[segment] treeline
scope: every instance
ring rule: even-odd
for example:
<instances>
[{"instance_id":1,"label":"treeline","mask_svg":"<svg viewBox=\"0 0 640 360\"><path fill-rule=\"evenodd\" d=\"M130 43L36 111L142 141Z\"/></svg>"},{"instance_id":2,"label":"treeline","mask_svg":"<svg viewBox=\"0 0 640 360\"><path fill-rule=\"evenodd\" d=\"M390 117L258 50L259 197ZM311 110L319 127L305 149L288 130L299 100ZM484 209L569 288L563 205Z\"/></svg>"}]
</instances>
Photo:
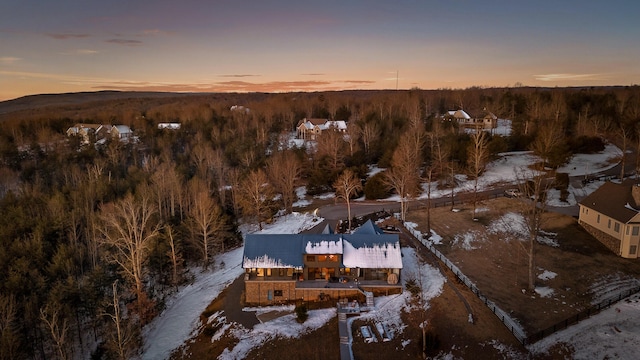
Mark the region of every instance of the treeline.
<instances>
[{"instance_id":1,"label":"treeline","mask_svg":"<svg viewBox=\"0 0 640 360\"><path fill-rule=\"evenodd\" d=\"M403 201L423 191L419 184L427 181L443 187L454 186L458 172L477 179L495 153L516 150L534 150L550 168L561 165L575 152L600 151L606 138L627 149L639 145L640 88L559 89L514 88L423 91L330 92L326 93L202 95L107 100L3 114L0 137L0 359L44 358L80 358L90 353L96 358L129 358L141 347L140 329L162 310L164 299L192 277L188 270L196 266L208 267L213 255L241 245L238 224L251 223L261 226L276 215L293 211L298 186L305 186L310 195L336 190L347 199L363 192L370 199L387 197L391 193L401 194ZM82 145L79 139L66 137L66 128L81 123L129 124L140 141L128 143L109 141L101 147ZM455 122L443 121L440 115L461 108L473 116L487 110L512 123L511 136L463 132ZM305 117L348 120L346 133L324 132L311 147L290 147L290 137L298 121ZM181 130L158 130L158 122L181 122ZM369 178L367 174L371 163L387 170ZM340 180L360 179L360 184L344 181L353 191L340 188Z\"/></svg>"}]
</instances>

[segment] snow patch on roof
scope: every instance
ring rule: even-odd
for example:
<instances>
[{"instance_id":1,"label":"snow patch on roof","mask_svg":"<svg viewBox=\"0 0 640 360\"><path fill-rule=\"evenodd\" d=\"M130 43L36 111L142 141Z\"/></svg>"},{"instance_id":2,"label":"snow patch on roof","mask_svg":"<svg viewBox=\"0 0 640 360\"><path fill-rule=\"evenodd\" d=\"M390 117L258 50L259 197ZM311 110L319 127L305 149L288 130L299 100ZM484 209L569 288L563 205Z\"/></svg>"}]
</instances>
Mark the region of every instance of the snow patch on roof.
<instances>
[{"instance_id":1,"label":"snow patch on roof","mask_svg":"<svg viewBox=\"0 0 640 360\"><path fill-rule=\"evenodd\" d=\"M265 255L252 259L245 256L243 260L243 268L294 268L295 266L288 264L283 263L280 259L277 260L272 258L265 254Z\"/></svg>"},{"instance_id":2,"label":"snow patch on roof","mask_svg":"<svg viewBox=\"0 0 640 360\"><path fill-rule=\"evenodd\" d=\"M380 245L375 245L371 247L363 246L365 247L355 248L349 241L343 240L344 247L343 262L344 266L353 268L357 267L368 268L394 268L399 269L403 267L402 263L402 259L399 242L394 244L389 243Z\"/></svg>"},{"instance_id":3,"label":"snow patch on roof","mask_svg":"<svg viewBox=\"0 0 640 360\"><path fill-rule=\"evenodd\" d=\"M335 241L328 241L326 240L314 243L310 241L306 244L305 250L306 254L343 254L343 243L342 239L339 239Z\"/></svg>"}]
</instances>

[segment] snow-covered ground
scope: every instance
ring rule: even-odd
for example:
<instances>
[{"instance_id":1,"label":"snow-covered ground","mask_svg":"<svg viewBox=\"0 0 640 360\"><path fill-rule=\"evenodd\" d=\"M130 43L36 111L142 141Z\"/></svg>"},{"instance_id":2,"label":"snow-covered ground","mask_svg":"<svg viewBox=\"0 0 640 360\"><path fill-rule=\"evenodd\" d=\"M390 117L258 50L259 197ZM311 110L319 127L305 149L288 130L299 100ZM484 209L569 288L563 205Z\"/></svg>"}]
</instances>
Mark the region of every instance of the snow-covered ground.
<instances>
[{"instance_id":1,"label":"snow-covered ground","mask_svg":"<svg viewBox=\"0 0 640 360\"><path fill-rule=\"evenodd\" d=\"M200 326L199 316L209 303L218 296L225 287L242 274L241 263L242 249L240 248L217 257L211 270L205 272L197 270L194 282L182 289L169 300L163 313L144 329L145 345L141 359L167 359L172 351L186 342ZM229 331L241 341L231 349L226 349L219 359L242 359L251 350L278 336L292 338L317 329L336 316L336 308L326 309L309 311L309 319L303 324L297 324L294 314L287 314L270 321L259 324L250 330L236 324L226 324L223 316L219 313L214 314L209 321L219 321L222 325L220 331L212 336L212 342L221 337L223 331ZM437 269L420 261L412 248L403 248L403 281L413 279L421 286L425 309L429 307L428 301L441 293L445 280ZM400 336L405 326L402 322L400 315L403 309L407 309L410 303L411 294L405 290L402 294L375 298L375 309L361 317L386 323L392 336ZM312 215L292 214L279 219L264 229L262 233L297 233L316 224L317 220ZM291 307L266 307L264 308L247 308L246 311L291 311ZM219 266L224 261L225 267Z\"/></svg>"},{"instance_id":2,"label":"snow-covered ground","mask_svg":"<svg viewBox=\"0 0 640 360\"><path fill-rule=\"evenodd\" d=\"M518 152L501 153L498 158L488 164L484 173L478 180L478 191L489 189L498 184L510 184L517 185L522 177L533 174L530 166L541 160L530 151ZM583 176L607 170L616 166L622 154L621 150L614 145L608 144L603 152L595 154L578 154L572 157L568 164L556 170L567 173L571 176ZM571 206L577 204L576 197L583 197L589 194L602 185L602 181L594 181L576 189L570 185L568 190L570 194L566 202L560 200L560 192L553 189L548 193L548 206ZM457 183L454 193L473 191L474 181L469 179L464 175L456 175ZM433 182L431 186L431 198L451 196L451 189L437 189L437 183ZM428 198L427 188L429 183L422 183L423 193L417 198L423 200ZM384 201L400 201L399 197L395 195ZM380 168L372 168L372 171L380 172Z\"/></svg>"},{"instance_id":3,"label":"snow-covered ground","mask_svg":"<svg viewBox=\"0 0 640 360\"><path fill-rule=\"evenodd\" d=\"M169 357L170 353L191 337L200 325L199 316L209 303L218 296L223 289L242 274L241 264L242 248L217 256L209 270L193 269L195 280L166 301L166 309L143 330L144 345L141 359L164 359ZM544 353L559 342L565 342L576 351L574 355L575 359L606 358L636 359L640 340L640 301L637 296L582 322L530 346L530 351L537 354ZM300 326L293 315L286 315L269 322L257 325L252 331L235 326L233 331L241 340L233 349L229 349L220 357L224 359L240 358L276 334L287 337L294 337L322 326L336 314L334 309L309 311L309 320ZM532 154L525 152L504 154L488 166L479 183L480 189L486 189L497 183L517 183L516 170L526 168L537 160ZM436 269L421 263L411 249L403 249L404 275L403 280L412 277L420 282L427 307L428 300L440 294L445 280ZM609 144L601 154L575 156L570 163L561 170L575 177L604 170L616 165L612 160L621 156L621 150ZM399 295L376 298L376 310L363 316L386 322L395 334L400 334L404 326L400 318L400 311L407 306L410 295L406 292ZM315 225L321 220L311 215L295 213L278 219L272 224L266 226L262 233L297 233ZM569 189L584 197L602 184L594 181L581 189ZM462 177L456 192L470 190L473 183ZM242 228L243 233L256 232L256 228L248 226ZM299 201L304 201L304 187L297 191ZM441 194L432 190L432 197L449 195L448 189ZM554 205L554 198L559 202L559 194L551 196L550 205ZM570 197L569 205L575 205L575 197ZM552 274L545 271L543 275L550 280ZM541 288L539 294L545 296L547 289ZM437 234L433 234L431 241L438 240ZM372 169L372 173L380 171L377 167ZM306 206L306 203L300 202L296 206ZM226 325L223 329L230 330L230 325ZM333 194L327 194L324 198L330 198Z\"/></svg>"},{"instance_id":4,"label":"snow-covered ground","mask_svg":"<svg viewBox=\"0 0 640 360\"><path fill-rule=\"evenodd\" d=\"M574 350L571 359L638 359L638 349L640 345L640 294L636 294L593 316L528 346L528 350L535 355L547 354L562 342L564 347ZM604 300L621 291L640 285L640 280L621 273L605 277L592 285L590 292L594 294L594 303ZM524 231L520 214L508 213L488 226L488 232L505 234ZM460 236L461 246L470 249L482 243L482 238L470 240L470 236ZM539 297L552 297L555 289L547 286L539 286L535 290ZM548 270L541 269L538 278L543 281L551 280L557 277L556 273ZM416 231L417 224L409 222L404 224L420 239L423 235ZM514 359L520 359L522 354L504 352L505 358ZM435 244L440 243L441 237L432 231L432 235L429 241ZM546 238L553 238L553 234L543 234L537 241L542 242L552 241ZM505 241L510 241L521 237L504 237ZM494 344L497 349L501 344Z\"/></svg>"},{"instance_id":5,"label":"snow-covered ground","mask_svg":"<svg viewBox=\"0 0 640 360\"><path fill-rule=\"evenodd\" d=\"M309 311L309 318L303 325L296 322L295 314L288 314L267 322L262 323L250 330L235 324L232 328L231 333L241 341L231 349L227 348L218 359L238 359L243 358L253 349L276 337L294 338L319 328L336 316L336 308ZM445 279L438 270L429 265L420 262L412 248L402 249L403 259L403 282L407 279L413 279L421 286L423 299L425 300L424 306L428 309L428 300L438 296L442 290ZM405 327L400 316L401 312L409 306L411 295L407 290L400 294L375 298L375 309L360 316L359 319L369 319L386 324L392 336L400 336ZM281 307L265 307L260 311L281 310ZM244 309L250 311L256 311L257 308Z\"/></svg>"},{"instance_id":6,"label":"snow-covered ground","mask_svg":"<svg viewBox=\"0 0 640 360\"><path fill-rule=\"evenodd\" d=\"M207 271L195 267L192 271L195 278L193 282L183 288L166 301L166 308L161 314L145 327L143 332L144 346L141 359L167 359L172 351L181 345L194 334L200 324L199 316L209 304L215 298L230 284L243 273L241 266L243 248L239 248L217 256ZM312 227L322 220L309 214L294 213L280 218L273 224L265 226L261 233L270 233L295 234ZM258 225L254 227L241 227L242 232L256 232Z\"/></svg>"},{"instance_id":7,"label":"snow-covered ground","mask_svg":"<svg viewBox=\"0 0 640 360\"><path fill-rule=\"evenodd\" d=\"M592 317L543 339L527 347L532 354L547 354L551 348L561 343L567 344L574 352L571 359L638 359L640 346L640 295L635 295L622 301Z\"/></svg>"},{"instance_id":8,"label":"snow-covered ground","mask_svg":"<svg viewBox=\"0 0 640 360\"><path fill-rule=\"evenodd\" d=\"M193 331L198 328L200 315L214 298L234 280L242 274L241 262L242 258L242 247L217 256L209 270L193 269L195 281L183 288L168 300L164 311L149 324L143 330L144 346L142 359L167 359L173 349L177 348L193 335ZM224 261L224 268L220 265Z\"/></svg>"}]
</instances>

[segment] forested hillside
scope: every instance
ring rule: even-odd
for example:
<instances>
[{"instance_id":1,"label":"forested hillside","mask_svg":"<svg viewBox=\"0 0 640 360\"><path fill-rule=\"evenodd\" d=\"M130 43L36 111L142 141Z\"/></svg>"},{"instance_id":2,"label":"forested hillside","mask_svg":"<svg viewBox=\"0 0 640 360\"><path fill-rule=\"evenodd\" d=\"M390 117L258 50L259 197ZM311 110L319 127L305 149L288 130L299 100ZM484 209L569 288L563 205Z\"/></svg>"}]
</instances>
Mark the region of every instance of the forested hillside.
<instances>
[{"instance_id":1,"label":"forested hillside","mask_svg":"<svg viewBox=\"0 0 640 360\"><path fill-rule=\"evenodd\" d=\"M128 358L140 347L140 329L162 309L164 297L188 281L194 266L207 267L211 256L242 244L237 225L243 222L261 224L279 213L293 211L296 187L305 186L310 195L341 190L338 179L344 173L362 180L358 191L369 199L382 198L394 193L416 196L425 180L437 180L440 187L451 186L457 172L478 178L492 156L503 151L532 150L543 159L546 167L560 167L573 153L601 151L605 141L613 141L624 150L640 149L640 87L609 88L511 88L451 90L368 91L268 94L168 94L104 93L37 96L0 103L0 343L0 359L43 358L77 358L90 353L97 358ZM477 117L488 111L511 122L512 133L508 136L462 132L457 123L440 116L459 108ZM130 126L138 140L127 142L109 139L103 145L83 144L78 137L66 136L67 129L77 123L121 124ZM345 134L329 130L308 146L292 147L289 143L298 121L306 117L348 121ZM371 163L387 170L370 178L366 177ZM170 122L182 124L179 130L159 129L157 124Z\"/></svg>"}]
</instances>

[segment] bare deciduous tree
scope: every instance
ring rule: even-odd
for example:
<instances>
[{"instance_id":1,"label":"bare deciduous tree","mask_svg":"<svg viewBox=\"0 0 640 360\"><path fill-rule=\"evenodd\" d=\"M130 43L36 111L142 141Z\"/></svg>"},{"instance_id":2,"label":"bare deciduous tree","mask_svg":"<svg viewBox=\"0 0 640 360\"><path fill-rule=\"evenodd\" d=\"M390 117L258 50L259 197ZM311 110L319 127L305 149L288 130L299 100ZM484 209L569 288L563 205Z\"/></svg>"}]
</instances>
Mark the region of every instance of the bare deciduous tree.
<instances>
[{"instance_id":1,"label":"bare deciduous tree","mask_svg":"<svg viewBox=\"0 0 640 360\"><path fill-rule=\"evenodd\" d=\"M182 261L182 255L178 244L174 236L173 228L169 224L165 228L168 242L170 248L168 252L168 255L171 261L172 267L172 285L177 289L178 284L180 281L180 277L179 273L180 265Z\"/></svg>"},{"instance_id":2,"label":"bare deciduous tree","mask_svg":"<svg viewBox=\"0 0 640 360\"><path fill-rule=\"evenodd\" d=\"M123 199L111 204L104 205L101 209L101 218L104 226L101 230L103 235L102 242L110 251L111 260L118 265L123 273L134 285L138 299L139 311L143 310L142 302L146 299L146 293L143 284L151 241L158 235L160 226L153 218L156 213L155 207L149 199L148 194L143 191L139 199L134 198L130 193Z\"/></svg>"},{"instance_id":3,"label":"bare deciduous tree","mask_svg":"<svg viewBox=\"0 0 640 360\"><path fill-rule=\"evenodd\" d=\"M542 174L532 173L531 171L523 170L518 174L521 189L524 195L522 199L524 207L522 213L525 219L525 226L528 233L527 247L524 248L528 258L528 284L529 290L533 292L535 289L535 281L536 277L535 272L535 246L543 224L543 215L546 209L546 194L551 184Z\"/></svg>"},{"instance_id":4,"label":"bare deciduous tree","mask_svg":"<svg viewBox=\"0 0 640 360\"><path fill-rule=\"evenodd\" d=\"M482 174L484 172L489 155L488 150L488 144L485 131L479 130L471 136L472 140L470 145L468 161L470 172L474 179L474 189L473 204L472 219L475 219L477 202L478 184L478 179Z\"/></svg>"},{"instance_id":5,"label":"bare deciduous tree","mask_svg":"<svg viewBox=\"0 0 640 360\"><path fill-rule=\"evenodd\" d=\"M333 185L336 191L337 199L343 199L346 201L348 212L348 231L352 230L351 229L351 224L352 216L351 218L350 200L353 195L362 190L362 184L359 178L350 169L346 169L336 180Z\"/></svg>"},{"instance_id":6,"label":"bare deciduous tree","mask_svg":"<svg viewBox=\"0 0 640 360\"><path fill-rule=\"evenodd\" d=\"M543 162L542 166L544 167L549 161L551 154L558 145L560 145L563 140L563 134L557 122L551 122L542 126L541 126L534 141L531 145L531 150L537 155L542 158Z\"/></svg>"},{"instance_id":7,"label":"bare deciduous tree","mask_svg":"<svg viewBox=\"0 0 640 360\"><path fill-rule=\"evenodd\" d=\"M349 146L349 150L350 156L353 156L357 149L358 142L360 135L360 131L357 125L356 126L354 122L351 122L347 123L346 135L346 139Z\"/></svg>"},{"instance_id":8,"label":"bare deciduous tree","mask_svg":"<svg viewBox=\"0 0 640 360\"><path fill-rule=\"evenodd\" d=\"M361 138L363 142L365 154L369 155L372 143L374 143L378 139L380 135L380 131L378 125L374 122L366 122L359 126L360 130Z\"/></svg>"},{"instance_id":9,"label":"bare deciduous tree","mask_svg":"<svg viewBox=\"0 0 640 360\"><path fill-rule=\"evenodd\" d=\"M108 343L112 349L116 352L117 356L120 360L125 360L131 358L135 349L136 339L137 337L131 322L124 318L123 316L118 293L117 279L112 286L113 295L112 302L113 313L106 313L112 320L115 330L109 334L109 339Z\"/></svg>"},{"instance_id":10,"label":"bare deciduous tree","mask_svg":"<svg viewBox=\"0 0 640 360\"><path fill-rule=\"evenodd\" d=\"M624 121L620 121L618 129L618 134L620 138L622 147L622 154L620 166L621 167L620 174L620 181L624 180L625 173L626 157L627 148L630 135L630 131L629 131L627 126Z\"/></svg>"},{"instance_id":11,"label":"bare deciduous tree","mask_svg":"<svg viewBox=\"0 0 640 360\"><path fill-rule=\"evenodd\" d=\"M245 216L251 216L255 217L261 231L262 229L262 222L270 215L271 203L274 197L274 192L272 186L269 182L265 172L261 169L257 169L249 173L245 179L241 182L239 190L240 205Z\"/></svg>"},{"instance_id":12,"label":"bare deciduous tree","mask_svg":"<svg viewBox=\"0 0 640 360\"><path fill-rule=\"evenodd\" d=\"M60 305L51 307L46 306L40 309L40 318L53 341L57 356L60 359L68 359L69 357L67 344L68 340L67 335L69 331L69 325L67 320L62 313Z\"/></svg>"},{"instance_id":13,"label":"bare deciduous tree","mask_svg":"<svg viewBox=\"0 0 640 360\"><path fill-rule=\"evenodd\" d=\"M223 243L221 236L216 237L224 227L224 220L222 216L222 212L219 206L210 195L209 191L206 186L200 182L196 181L191 183L190 189L191 195L191 205L189 215L189 220L194 237L193 238L195 244L201 252L205 268L208 267L209 261L214 245L219 245Z\"/></svg>"},{"instance_id":14,"label":"bare deciduous tree","mask_svg":"<svg viewBox=\"0 0 640 360\"><path fill-rule=\"evenodd\" d=\"M400 196L401 214L401 220L405 222L406 216L408 199L418 194L420 181L420 168L422 164L421 154L424 143L424 132L416 126L409 129L401 138L392 158L392 167L384 173L387 185L394 190Z\"/></svg>"},{"instance_id":15,"label":"bare deciduous tree","mask_svg":"<svg viewBox=\"0 0 640 360\"><path fill-rule=\"evenodd\" d=\"M297 157L291 151L282 151L274 154L267 162L267 173L276 191L282 195L283 206L289 214L293 209L293 203L296 199L295 190L296 181L301 174L302 170L301 164Z\"/></svg>"},{"instance_id":16,"label":"bare deciduous tree","mask_svg":"<svg viewBox=\"0 0 640 360\"><path fill-rule=\"evenodd\" d=\"M16 358L20 348L20 338L17 333L18 320L17 316L18 312L15 300L12 295L11 297L0 293L0 360L10 360Z\"/></svg>"},{"instance_id":17,"label":"bare deciduous tree","mask_svg":"<svg viewBox=\"0 0 640 360\"><path fill-rule=\"evenodd\" d=\"M343 150L346 144L343 134L341 132L330 129L324 131L317 139L317 150L316 154L318 158L327 157L332 170L336 170L343 165Z\"/></svg>"}]
</instances>

